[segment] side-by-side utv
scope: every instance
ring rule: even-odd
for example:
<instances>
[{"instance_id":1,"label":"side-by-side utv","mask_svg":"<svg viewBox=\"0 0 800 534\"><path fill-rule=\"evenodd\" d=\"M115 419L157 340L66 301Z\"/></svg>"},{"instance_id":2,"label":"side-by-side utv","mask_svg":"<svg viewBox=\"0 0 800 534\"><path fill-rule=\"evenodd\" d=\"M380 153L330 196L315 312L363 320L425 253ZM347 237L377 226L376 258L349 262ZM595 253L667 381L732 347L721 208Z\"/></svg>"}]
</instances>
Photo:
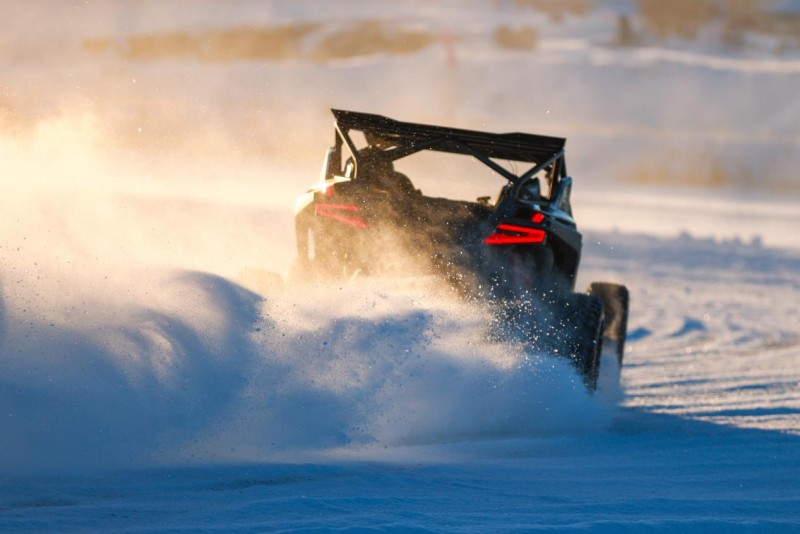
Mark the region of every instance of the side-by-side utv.
<instances>
[{"instance_id":1,"label":"side-by-side utv","mask_svg":"<svg viewBox=\"0 0 800 534\"><path fill-rule=\"evenodd\" d=\"M326 153L320 181L296 201L297 262L294 272L308 278L406 275L417 271L438 274L466 298L483 300L494 309L496 333L521 336L535 348L564 355L573 361L591 391L596 387L603 339L612 344L621 364L626 332L628 293L623 285L593 282L587 293L574 293L582 245L570 202L573 180L567 173L564 138L520 133L499 134L398 121L378 115L333 109L335 120L335 141ZM419 154L460 155L488 168L494 190L473 200L460 199L468 177L446 183L453 196L426 196L396 165ZM447 175L445 159L424 171L427 178Z\"/></svg>"}]
</instances>

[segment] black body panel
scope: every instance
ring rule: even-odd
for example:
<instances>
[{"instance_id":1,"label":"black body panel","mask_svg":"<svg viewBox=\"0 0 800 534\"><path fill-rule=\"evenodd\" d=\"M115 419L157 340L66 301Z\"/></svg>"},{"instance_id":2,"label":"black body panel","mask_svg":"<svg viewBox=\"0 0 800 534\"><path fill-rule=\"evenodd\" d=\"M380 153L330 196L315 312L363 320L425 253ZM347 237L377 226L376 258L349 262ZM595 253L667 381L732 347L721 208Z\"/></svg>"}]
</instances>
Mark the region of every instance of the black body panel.
<instances>
[{"instance_id":1,"label":"black body panel","mask_svg":"<svg viewBox=\"0 0 800 534\"><path fill-rule=\"evenodd\" d=\"M572 292L580 257L581 237L572 218L569 197L572 180L567 176L564 155L565 139L524 133L499 134L397 121L378 115L332 109L336 122L336 141L327 154L321 182L299 199L296 217L299 268L310 275L341 276L378 273L405 274L416 271L438 273L464 293L509 299L526 291ZM392 162L423 150L470 155L506 180L497 202L491 205L485 197L474 202L422 195L406 176L395 171ZM515 172L496 159L526 163L524 172ZM358 148L351 134L354 130L364 133L368 146ZM400 262L398 251L409 260Z\"/></svg>"}]
</instances>

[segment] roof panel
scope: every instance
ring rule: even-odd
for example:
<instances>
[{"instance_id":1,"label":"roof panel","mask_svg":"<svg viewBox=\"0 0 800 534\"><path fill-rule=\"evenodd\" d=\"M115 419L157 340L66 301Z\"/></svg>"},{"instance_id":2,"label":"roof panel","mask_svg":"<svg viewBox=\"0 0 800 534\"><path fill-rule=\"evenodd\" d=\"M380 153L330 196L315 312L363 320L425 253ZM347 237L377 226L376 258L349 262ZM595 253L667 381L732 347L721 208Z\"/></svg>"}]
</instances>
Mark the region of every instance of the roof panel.
<instances>
[{"instance_id":1,"label":"roof panel","mask_svg":"<svg viewBox=\"0 0 800 534\"><path fill-rule=\"evenodd\" d=\"M454 153L471 154L470 149L482 153L491 158L537 163L547 160L563 150L566 140L562 138L522 133L493 133L398 121L381 115L342 110L332 109L338 125L345 131L352 129L364 132L370 132L404 145L419 143L430 144L430 149Z\"/></svg>"}]
</instances>

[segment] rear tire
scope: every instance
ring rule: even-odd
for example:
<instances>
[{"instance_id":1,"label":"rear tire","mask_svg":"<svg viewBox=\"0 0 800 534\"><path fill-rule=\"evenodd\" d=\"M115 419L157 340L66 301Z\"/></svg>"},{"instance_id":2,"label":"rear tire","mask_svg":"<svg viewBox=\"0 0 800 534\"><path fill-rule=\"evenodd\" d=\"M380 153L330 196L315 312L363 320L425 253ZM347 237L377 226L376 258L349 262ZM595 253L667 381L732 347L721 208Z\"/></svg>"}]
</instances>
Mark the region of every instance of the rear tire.
<instances>
[{"instance_id":1,"label":"rear tire","mask_svg":"<svg viewBox=\"0 0 800 534\"><path fill-rule=\"evenodd\" d=\"M367 273L367 266L361 249L364 248L357 233L350 233L345 229L330 228L321 224L316 224L305 229L304 244L299 250L300 254L290 274L290 280L297 282L314 282L352 279L358 275Z\"/></svg>"},{"instance_id":2,"label":"rear tire","mask_svg":"<svg viewBox=\"0 0 800 534\"><path fill-rule=\"evenodd\" d=\"M627 326L629 306L629 291L624 285L602 282L593 282L587 290L589 295L593 295L601 299L603 303L605 320L604 339L613 346L620 365L622 364L627 333Z\"/></svg>"},{"instance_id":3,"label":"rear tire","mask_svg":"<svg viewBox=\"0 0 800 534\"><path fill-rule=\"evenodd\" d=\"M543 334L549 349L561 356L569 358L582 378L588 391L592 392L596 391L601 360L604 326L603 303L599 298L586 294L573 293L556 302L553 311L552 322Z\"/></svg>"},{"instance_id":4,"label":"rear tire","mask_svg":"<svg viewBox=\"0 0 800 534\"><path fill-rule=\"evenodd\" d=\"M496 302L494 320L489 332L489 338L493 340L519 340L527 343L532 350L545 354L550 354L569 359L582 379L589 392L595 392L597 385L601 361L604 327L604 308L602 300L593 295L573 293L549 302L525 300L501 300Z\"/></svg>"}]
</instances>

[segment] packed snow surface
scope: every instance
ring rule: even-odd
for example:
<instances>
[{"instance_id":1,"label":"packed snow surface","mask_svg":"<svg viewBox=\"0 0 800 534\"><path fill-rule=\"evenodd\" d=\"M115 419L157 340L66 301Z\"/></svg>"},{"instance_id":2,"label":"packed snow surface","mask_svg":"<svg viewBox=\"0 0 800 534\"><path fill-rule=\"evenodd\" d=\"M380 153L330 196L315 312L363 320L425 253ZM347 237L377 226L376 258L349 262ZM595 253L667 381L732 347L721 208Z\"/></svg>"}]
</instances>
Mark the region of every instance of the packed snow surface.
<instances>
[{"instance_id":1,"label":"packed snow surface","mask_svg":"<svg viewBox=\"0 0 800 534\"><path fill-rule=\"evenodd\" d=\"M745 532L796 530L800 524L800 253L798 53L766 54L777 43L753 34L750 48L722 51L703 33L691 44L650 42L631 48L610 46L618 14L635 12L635 2L599 2L589 13L556 22L519 2L494 2L464 10L462 2L338 2L336 15L323 14L310 2L239 2L225 13L214 2L106 3L2 4L0 58L5 68L0 107L0 532L254 532L367 529L466 532L532 530ZM605 353L598 392L589 394L570 364L487 334L487 309L458 300L431 277L357 279L309 287L283 283L294 255L292 198L315 180L331 133L330 106L378 112L403 120L566 135L575 190L572 204L585 241L578 288L597 280L625 283L633 299L623 368ZM198 61L198 50L160 57L127 57L149 38L180 33L179 43L248 27L290 26L308 33L288 58ZM324 58L315 47L328 36L377 19L435 36L426 49ZM513 23L538 27L536 48L507 50L491 44L495 30ZM413 176L423 191L445 194L457 176Z\"/></svg>"}]
</instances>

